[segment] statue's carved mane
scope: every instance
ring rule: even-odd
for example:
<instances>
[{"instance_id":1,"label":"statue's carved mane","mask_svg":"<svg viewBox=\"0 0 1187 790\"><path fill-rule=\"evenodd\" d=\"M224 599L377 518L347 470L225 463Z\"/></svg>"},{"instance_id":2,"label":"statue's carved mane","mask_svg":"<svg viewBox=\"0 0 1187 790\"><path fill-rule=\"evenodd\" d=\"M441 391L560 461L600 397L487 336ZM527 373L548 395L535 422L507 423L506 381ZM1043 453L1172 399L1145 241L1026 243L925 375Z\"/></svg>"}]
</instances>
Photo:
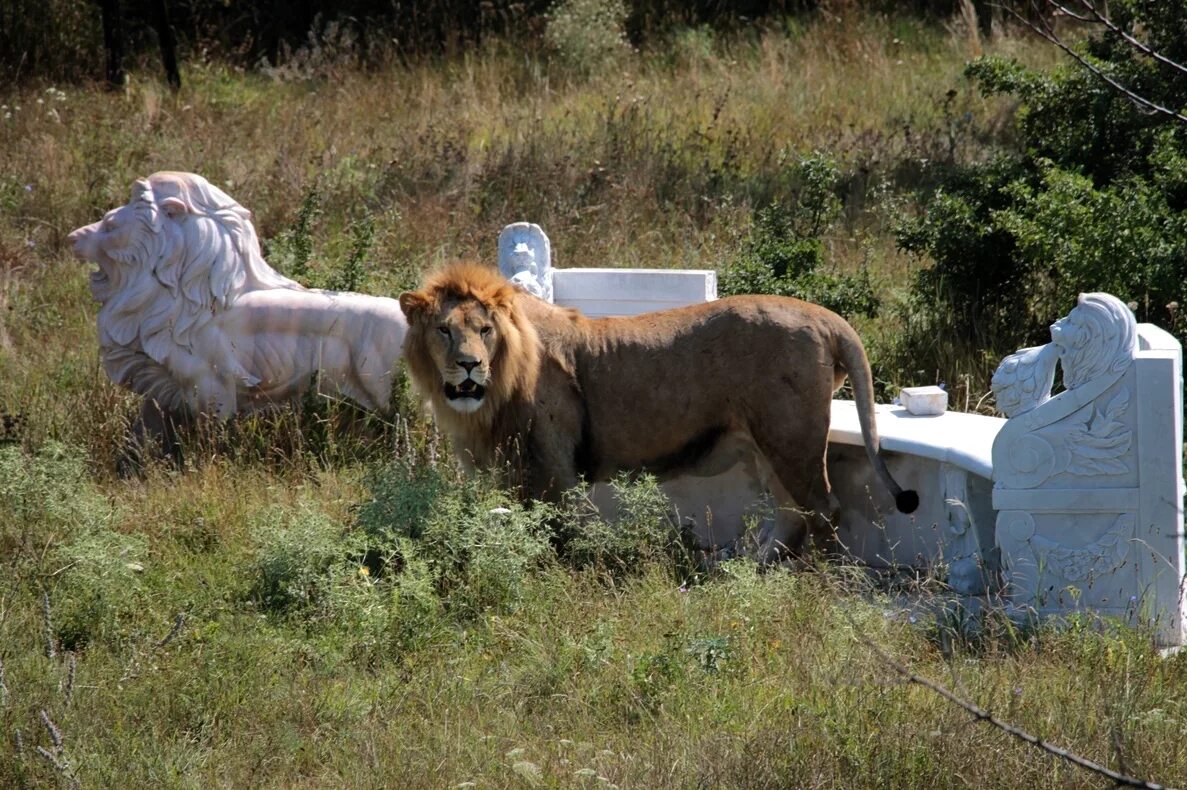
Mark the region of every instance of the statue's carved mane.
<instances>
[{"instance_id":1,"label":"statue's carved mane","mask_svg":"<svg viewBox=\"0 0 1187 790\"><path fill-rule=\"evenodd\" d=\"M98 318L102 362L110 378L160 402L167 408L180 408L181 400L166 371L168 357L179 349L188 351L195 336L220 313L231 308L239 297L252 290L279 288L304 290L299 284L279 274L264 261L250 212L204 178L191 174L158 174L135 182L129 204L138 228L124 247L104 251L120 267L110 282L104 275L92 281L94 297L102 303ZM166 197L179 199L186 209L176 218L170 217L161 204Z\"/></svg>"},{"instance_id":2,"label":"statue's carved mane","mask_svg":"<svg viewBox=\"0 0 1187 790\"><path fill-rule=\"evenodd\" d=\"M1133 359L1137 348L1136 320L1128 307L1117 298L1104 293L1086 293L1080 295L1077 305L1066 318L1072 329L1073 336L1066 341L1059 342L1064 383L1069 390L1106 375L1124 372Z\"/></svg>"}]
</instances>

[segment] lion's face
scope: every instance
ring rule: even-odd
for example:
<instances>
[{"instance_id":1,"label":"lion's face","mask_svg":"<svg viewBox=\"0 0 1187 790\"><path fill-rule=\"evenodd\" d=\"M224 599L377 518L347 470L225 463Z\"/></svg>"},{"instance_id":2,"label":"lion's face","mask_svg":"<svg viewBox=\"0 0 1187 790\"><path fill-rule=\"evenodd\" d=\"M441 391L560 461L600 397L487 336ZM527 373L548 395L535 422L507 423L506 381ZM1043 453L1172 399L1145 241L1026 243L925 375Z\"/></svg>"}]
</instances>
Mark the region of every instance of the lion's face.
<instances>
[{"instance_id":1,"label":"lion's face","mask_svg":"<svg viewBox=\"0 0 1187 790\"><path fill-rule=\"evenodd\" d=\"M537 365L535 333L522 319L515 308L516 290L496 273L475 265L463 276L432 280L425 290L401 294L400 305L410 323L404 353L418 388L438 404L438 409L461 415L489 416L511 393L528 389Z\"/></svg>"},{"instance_id":2,"label":"lion's face","mask_svg":"<svg viewBox=\"0 0 1187 790\"><path fill-rule=\"evenodd\" d=\"M1066 316L1053 323L1050 328L1050 332L1053 342L1067 353L1083 346L1087 336L1083 326L1085 322L1084 308L1078 305Z\"/></svg>"},{"instance_id":3,"label":"lion's face","mask_svg":"<svg viewBox=\"0 0 1187 790\"><path fill-rule=\"evenodd\" d=\"M76 256L84 261L96 263L99 269L91 274L91 290L97 301L104 302L127 286L130 279L137 276L145 266L155 264L164 250L176 244L179 231L174 223L166 221L184 210L184 204L175 198L166 198L158 205L147 181L139 180L134 185L130 202L108 212L100 221L76 229L67 237Z\"/></svg>"},{"instance_id":4,"label":"lion's face","mask_svg":"<svg viewBox=\"0 0 1187 790\"><path fill-rule=\"evenodd\" d=\"M449 406L462 413L474 413L482 407L491 378L492 361L498 353L499 335L495 316L488 306L477 300L468 300L461 302L446 302L429 318L433 329L426 334L427 349L435 365L441 380L442 392Z\"/></svg>"},{"instance_id":5,"label":"lion's face","mask_svg":"<svg viewBox=\"0 0 1187 790\"><path fill-rule=\"evenodd\" d=\"M1117 298L1107 294L1089 293L1080 295L1077 306L1065 317L1056 322L1050 327L1052 342L1059 350L1065 387L1071 389L1109 372L1120 372L1127 367L1136 351L1136 322L1130 309Z\"/></svg>"}]
</instances>

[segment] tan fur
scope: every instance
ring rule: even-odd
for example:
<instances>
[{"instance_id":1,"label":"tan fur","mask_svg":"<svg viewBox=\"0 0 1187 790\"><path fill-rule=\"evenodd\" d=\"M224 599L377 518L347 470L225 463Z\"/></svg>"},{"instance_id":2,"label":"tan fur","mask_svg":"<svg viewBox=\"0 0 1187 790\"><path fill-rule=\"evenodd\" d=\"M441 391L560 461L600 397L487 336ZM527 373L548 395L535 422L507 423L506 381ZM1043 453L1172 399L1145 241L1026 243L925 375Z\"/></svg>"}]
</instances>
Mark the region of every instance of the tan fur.
<instances>
[{"instance_id":1,"label":"tan fur","mask_svg":"<svg viewBox=\"0 0 1187 790\"><path fill-rule=\"evenodd\" d=\"M515 289L493 270L473 264L455 265L429 279L420 291L402 294L400 300L410 325L404 351L414 383L428 397L436 417L467 463L486 468L509 462L514 481L531 497L552 498L584 476L589 482L603 480L622 470L647 470L662 476L681 473L714 474L723 453L733 459L740 444L758 449L793 502L831 520L836 510L825 468L831 397L848 373L853 383L867 450L882 479L896 497L903 493L890 477L880 453L873 415L872 376L859 337L843 319L824 308L794 299L769 296L737 297L629 318L589 319ZM474 367L491 386L478 409L460 414L445 395L444 382L457 383L461 360Z\"/></svg>"}]
</instances>

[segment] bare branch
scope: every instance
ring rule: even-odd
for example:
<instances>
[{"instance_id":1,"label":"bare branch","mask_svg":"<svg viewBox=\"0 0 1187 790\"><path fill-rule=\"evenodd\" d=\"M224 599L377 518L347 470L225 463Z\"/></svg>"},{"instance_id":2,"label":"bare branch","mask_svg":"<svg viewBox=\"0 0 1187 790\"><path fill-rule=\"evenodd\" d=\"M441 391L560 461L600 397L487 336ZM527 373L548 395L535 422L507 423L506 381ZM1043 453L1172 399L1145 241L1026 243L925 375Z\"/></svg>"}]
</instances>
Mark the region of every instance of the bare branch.
<instances>
[{"instance_id":1,"label":"bare branch","mask_svg":"<svg viewBox=\"0 0 1187 790\"><path fill-rule=\"evenodd\" d=\"M1082 20L1090 22L1094 20L1121 38L1140 52L1169 67L1184 74L1187 74L1187 67L1163 55L1124 31L1099 11L1091 0L1079 0L1080 5L1089 11L1094 19L1079 16L1072 13L1054 0L1047 1L1063 12Z\"/></svg>"},{"instance_id":2,"label":"bare branch","mask_svg":"<svg viewBox=\"0 0 1187 790\"><path fill-rule=\"evenodd\" d=\"M1068 54L1087 70L1133 102L1154 113L1161 114L1187 126L1187 117L1141 96L1109 76L1061 40L1049 25L1038 25L1009 7L1001 4L994 4L994 6L1005 11L1033 31Z\"/></svg>"},{"instance_id":3,"label":"bare branch","mask_svg":"<svg viewBox=\"0 0 1187 790\"><path fill-rule=\"evenodd\" d=\"M1110 779L1118 786L1137 787L1146 790L1166 790L1163 785L1134 777L1108 768L1048 742L997 718L984 709L958 696L940 684L913 673L906 667L891 657L859 629L854 629L859 639L877 655L880 660L909 682L922 686L970 713L978 721L988 723L1014 737L1079 767Z\"/></svg>"}]
</instances>

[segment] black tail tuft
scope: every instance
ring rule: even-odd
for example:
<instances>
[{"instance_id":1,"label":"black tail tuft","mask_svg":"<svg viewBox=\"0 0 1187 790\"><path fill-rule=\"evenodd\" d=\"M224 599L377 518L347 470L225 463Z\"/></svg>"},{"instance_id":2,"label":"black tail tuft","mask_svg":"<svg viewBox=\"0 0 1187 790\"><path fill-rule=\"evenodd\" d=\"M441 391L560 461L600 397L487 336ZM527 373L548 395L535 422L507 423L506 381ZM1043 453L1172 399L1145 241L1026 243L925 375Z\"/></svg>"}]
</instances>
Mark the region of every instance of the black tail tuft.
<instances>
[{"instance_id":1,"label":"black tail tuft","mask_svg":"<svg viewBox=\"0 0 1187 790\"><path fill-rule=\"evenodd\" d=\"M913 490L902 490L896 496L896 508L901 512L905 514L913 513L918 508L920 501L918 493Z\"/></svg>"}]
</instances>

